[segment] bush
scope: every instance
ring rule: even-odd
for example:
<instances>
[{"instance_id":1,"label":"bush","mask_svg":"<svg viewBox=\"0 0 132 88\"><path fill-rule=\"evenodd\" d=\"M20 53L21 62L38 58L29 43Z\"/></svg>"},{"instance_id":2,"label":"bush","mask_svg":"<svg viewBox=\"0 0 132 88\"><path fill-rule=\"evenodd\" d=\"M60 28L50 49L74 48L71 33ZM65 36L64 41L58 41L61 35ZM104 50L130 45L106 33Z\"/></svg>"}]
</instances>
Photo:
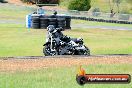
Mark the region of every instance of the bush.
<instances>
[{"instance_id":1,"label":"bush","mask_svg":"<svg viewBox=\"0 0 132 88\"><path fill-rule=\"evenodd\" d=\"M73 10L84 11L88 11L91 7L90 3L91 1L91 0L73 0L69 3L68 8L69 10Z\"/></svg>"}]
</instances>

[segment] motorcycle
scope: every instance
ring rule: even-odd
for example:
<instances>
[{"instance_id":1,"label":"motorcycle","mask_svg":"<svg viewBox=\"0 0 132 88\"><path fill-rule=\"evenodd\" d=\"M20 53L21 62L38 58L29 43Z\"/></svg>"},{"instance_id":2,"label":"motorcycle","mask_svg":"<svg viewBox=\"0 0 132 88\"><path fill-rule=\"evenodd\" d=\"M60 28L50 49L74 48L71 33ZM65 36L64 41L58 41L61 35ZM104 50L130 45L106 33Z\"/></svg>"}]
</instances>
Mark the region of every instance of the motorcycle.
<instances>
[{"instance_id":1,"label":"motorcycle","mask_svg":"<svg viewBox=\"0 0 132 88\"><path fill-rule=\"evenodd\" d=\"M83 39L81 38L71 38L65 35L64 36L62 32L63 28L56 28L52 25L49 25L47 28L48 33L46 39L46 43L42 46L44 46L43 51L44 55L47 56L62 55L88 55L88 56L90 55L90 51L89 48L88 48L84 45L83 44Z\"/></svg>"}]
</instances>

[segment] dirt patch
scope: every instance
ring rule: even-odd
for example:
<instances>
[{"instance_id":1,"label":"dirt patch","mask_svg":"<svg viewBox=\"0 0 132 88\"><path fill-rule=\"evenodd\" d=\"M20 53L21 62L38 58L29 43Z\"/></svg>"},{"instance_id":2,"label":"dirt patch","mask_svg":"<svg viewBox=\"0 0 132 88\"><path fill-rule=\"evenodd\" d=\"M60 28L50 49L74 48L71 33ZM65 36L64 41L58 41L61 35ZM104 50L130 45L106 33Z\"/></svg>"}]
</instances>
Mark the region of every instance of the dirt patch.
<instances>
[{"instance_id":1,"label":"dirt patch","mask_svg":"<svg viewBox=\"0 0 132 88\"><path fill-rule=\"evenodd\" d=\"M14 59L0 60L0 72L11 71L25 71L38 69L45 68L53 67L68 66L82 65L97 64L132 64L132 56L105 56L101 57L78 57L74 58L76 57L62 58L51 58L45 59L47 58L35 59Z\"/></svg>"}]
</instances>

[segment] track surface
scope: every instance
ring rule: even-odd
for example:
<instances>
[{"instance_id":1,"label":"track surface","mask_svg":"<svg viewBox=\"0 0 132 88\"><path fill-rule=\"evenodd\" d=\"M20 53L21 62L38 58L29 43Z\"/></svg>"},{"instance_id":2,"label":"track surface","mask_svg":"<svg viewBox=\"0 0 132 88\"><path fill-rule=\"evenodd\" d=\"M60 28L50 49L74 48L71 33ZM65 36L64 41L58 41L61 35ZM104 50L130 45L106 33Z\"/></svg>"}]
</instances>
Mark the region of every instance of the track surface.
<instances>
[{"instance_id":1,"label":"track surface","mask_svg":"<svg viewBox=\"0 0 132 88\"><path fill-rule=\"evenodd\" d=\"M61 67L66 66L66 67L79 65L100 64L132 64L132 55L110 55L112 56L108 55L101 55L97 56L88 56L90 57L84 56L65 56L61 57L63 56L49 57L40 57L42 56L34 57L16 57L4 58L6 57L2 58L1 56L0 63L0 72L7 72L11 71L9 72L20 71L26 71L38 69L45 68L57 67Z\"/></svg>"}]
</instances>

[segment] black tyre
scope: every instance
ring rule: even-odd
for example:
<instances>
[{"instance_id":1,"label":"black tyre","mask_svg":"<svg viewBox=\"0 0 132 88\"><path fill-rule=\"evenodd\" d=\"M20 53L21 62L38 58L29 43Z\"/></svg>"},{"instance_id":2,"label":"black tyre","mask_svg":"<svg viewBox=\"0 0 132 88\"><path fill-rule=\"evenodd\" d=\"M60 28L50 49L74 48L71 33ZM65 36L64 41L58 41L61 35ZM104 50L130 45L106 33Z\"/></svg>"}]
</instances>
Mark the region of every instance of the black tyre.
<instances>
[{"instance_id":1,"label":"black tyre","mask_svg":"<svg viewBox=\"0 0 132 88\"><path fill-rule=\"evenodd\" d=\"M49 18L47 19L51 22L56 22L58 20L55 18Z\"/></svg>"},{"instance_id":2,"label":"black tyre","mask_svg":"<svg viewBox=\"0 0 132 88\"><path fill-rule=\"evenodd\" d=\"M32 20L31 24L33 29L38 29L39 27L40 22L39 17L33 17Z\"/></svg>"},{"instance_id":3,"label":"black tyre","mask_svg":"<svg viewBox=\"0 0 132 88\"><path fill-rule=\"evenodd\" d=\"M39 29L40 27L39 28L39 23L33 23L32 26L33 29Z\"/></svg>"},{"instance_id":4,"label":"black tyre","mask_svg":"<svg viewBox=\"0 0 132 88\"><path fill-rule=\"evenodd\" d=\"M65 27L65 29L71 29L71 27Z\"/></svg>"},{"instance_id":5,"label":"black tyre","mask_svg":"<svg viewBox=\"0 0 132 88\"><path fill-rule=\"evenodd\" d=\"M66 29L71 29L71 17L67 18L66 19Z\"/></svg>"},{"instance_id":6,"label":"black tyre","mask_svg":"<svg viewBox=\"0 0 132 88\"><path fill-rule=\"evenodd\" d=\"M49 26L44 24L42 25L41 23L40 27L41 29L45 29Z\"/></svg>"},{"instance_id":7,"label":"black tyre","mask_svg":"<svg viewBox=\"0 0 132 88\"><path fill-rule=\"evenodd\" d=\"M49 25L48 21L47 23L45 22L44 22L40 22L40 25Z\"/></svg>"},{"instance_id":8,"label":"black tyre","mask_svg":"<svg viewBox=\"0 0 132 88\"><path fill-rule=\"evenodd\" d=\"M39 26L48 26L48 24L42 24Z\"/></svg>"},{"instance_id":9,"label":"black tyre","mask_svg":"<svg viewBox=\"0 0 132 88\"><path fill-rule=\"evenodd\" d=\"M48 23L49 19L48 21L48 18L40 18L40 22L43 23Z\"/></svg>"},{"instance_id":10,"label":"black tyre","mask_svg":"<svg viewBox=\"0 0 132 88\"><path fill-rule=\"evenodd\" d=\"M65 25L65 21L63 22L58 22L58 25Z\"/></svg>"},{"instance_id":11,"label":"black tyre","mask_svg":"<svg viewBox=\"0 0 132 88\"><path fill-rule=\"evenodd\" d=\"M48 18L40 18L40 20L44 21L48 21Z\"/></svg>"},{"instance_id":12,"label":"black tyre","mask_svg":"<svg viewBox=\"0 0 132 88\"><path fill-rule=\"evenodd\" d=\"M48 24L50 22L46 21L40 21L40 24Z\"/></svg>"},{"instance_id":13,"label":"black tyre","mask_svg":"<svg viewBox=\"0 0 132 88\"><path fill-rule=\"evenodd\" d=\"M50 22L46 21L40 21L40 24L48 24Z\"/></svg>"},{"instance_id":14,"label":"black tyre","mask_svg":"<svg viewBox=\"0 0 132 88\"><path fill-rule=\"evenodd\" d=\"M55 51L51 51L50 46L51 45L45 45L44 49L43 47L43 52L45 56L52 56L57 55L57 52Z\"/></svg>"},{"instance_id":15,"label":"black tyre","mask_svg":"<svg viewBox=\"0 0 132 88\"><path fill-rule=\"evenodd\" d=\"M90 49L88 47L84 46L86 49L85 53L83 54L86 55L90 56Z\"/></svg>"},{"instance_id":16,"label":"black tyre","mask_svg":"<svg viewBox=\"0 0 132 88\"><path fill-rule=\"evenodd\" d=\"M48 26L48 24L40 24L40 26Z\"/></svg>"},{"instance_id":17,"label":"black tyre","mask_svg":"<svg viewBox=\"0 0 132 88\"><path fill-rule=\"evenodd\" d=\"M64 22L65 20L65 18L57 18L57 21L60 22Z\"/></svg>"},{"instance_id":18,"label":"black tyre","mask_svg":"<svg viewBox=\"0 0 132 88\"><path fill-rule=\"evenodd\" d=\"M61 25L57 25L60 26L65 26L65 24Z\"/></svg>"},{"instance_id":19,"label":"black tyre","mask_svg":"<svg viewBox=\"0 0 132 88\"><path fill-rule=\"evenodd\" d=\"M40 21L34 21L33 19L32 23L40 23Z\"/></svg>"},{"instance_id":20,"label":"black tyre","mask_svg":"<svg viewBox=\"0 0 132 88\"><path fill-rule=\"evenodd\" d=\"M58 23L54 22L50 22L47 24L52 25L56 25Z\"/></svg>"},{"instance_id":21,"label":"black tyre","mask_svg":"<svg viewBox=\"0 0 132 88\"><path fill-rule=\"evenodd\" d=\"M61 28L65 28L65 25L58 25L58 28L63 27Z\"/></svg>"},{"instance_id":22,"label":"black tyre","mask_svg":"<svg viewBox=\"0 0 132 88\"><path fill-rule=\"evenodd\" d=\"M90 50L85 46L84 45L85 49L85 50L78 51L77 55L86 55L90 56Z\"/></svg>"},{"instance_id":23,"label":"black tyre","mask_svg":"<svg viewBox=\"0 0 132 88\"><path fill-rule=\"evenodd\" d=\"M32 21L39 21L40 20L39 17L36 17L32 18Z\"/></svg>"}]
</instances>

